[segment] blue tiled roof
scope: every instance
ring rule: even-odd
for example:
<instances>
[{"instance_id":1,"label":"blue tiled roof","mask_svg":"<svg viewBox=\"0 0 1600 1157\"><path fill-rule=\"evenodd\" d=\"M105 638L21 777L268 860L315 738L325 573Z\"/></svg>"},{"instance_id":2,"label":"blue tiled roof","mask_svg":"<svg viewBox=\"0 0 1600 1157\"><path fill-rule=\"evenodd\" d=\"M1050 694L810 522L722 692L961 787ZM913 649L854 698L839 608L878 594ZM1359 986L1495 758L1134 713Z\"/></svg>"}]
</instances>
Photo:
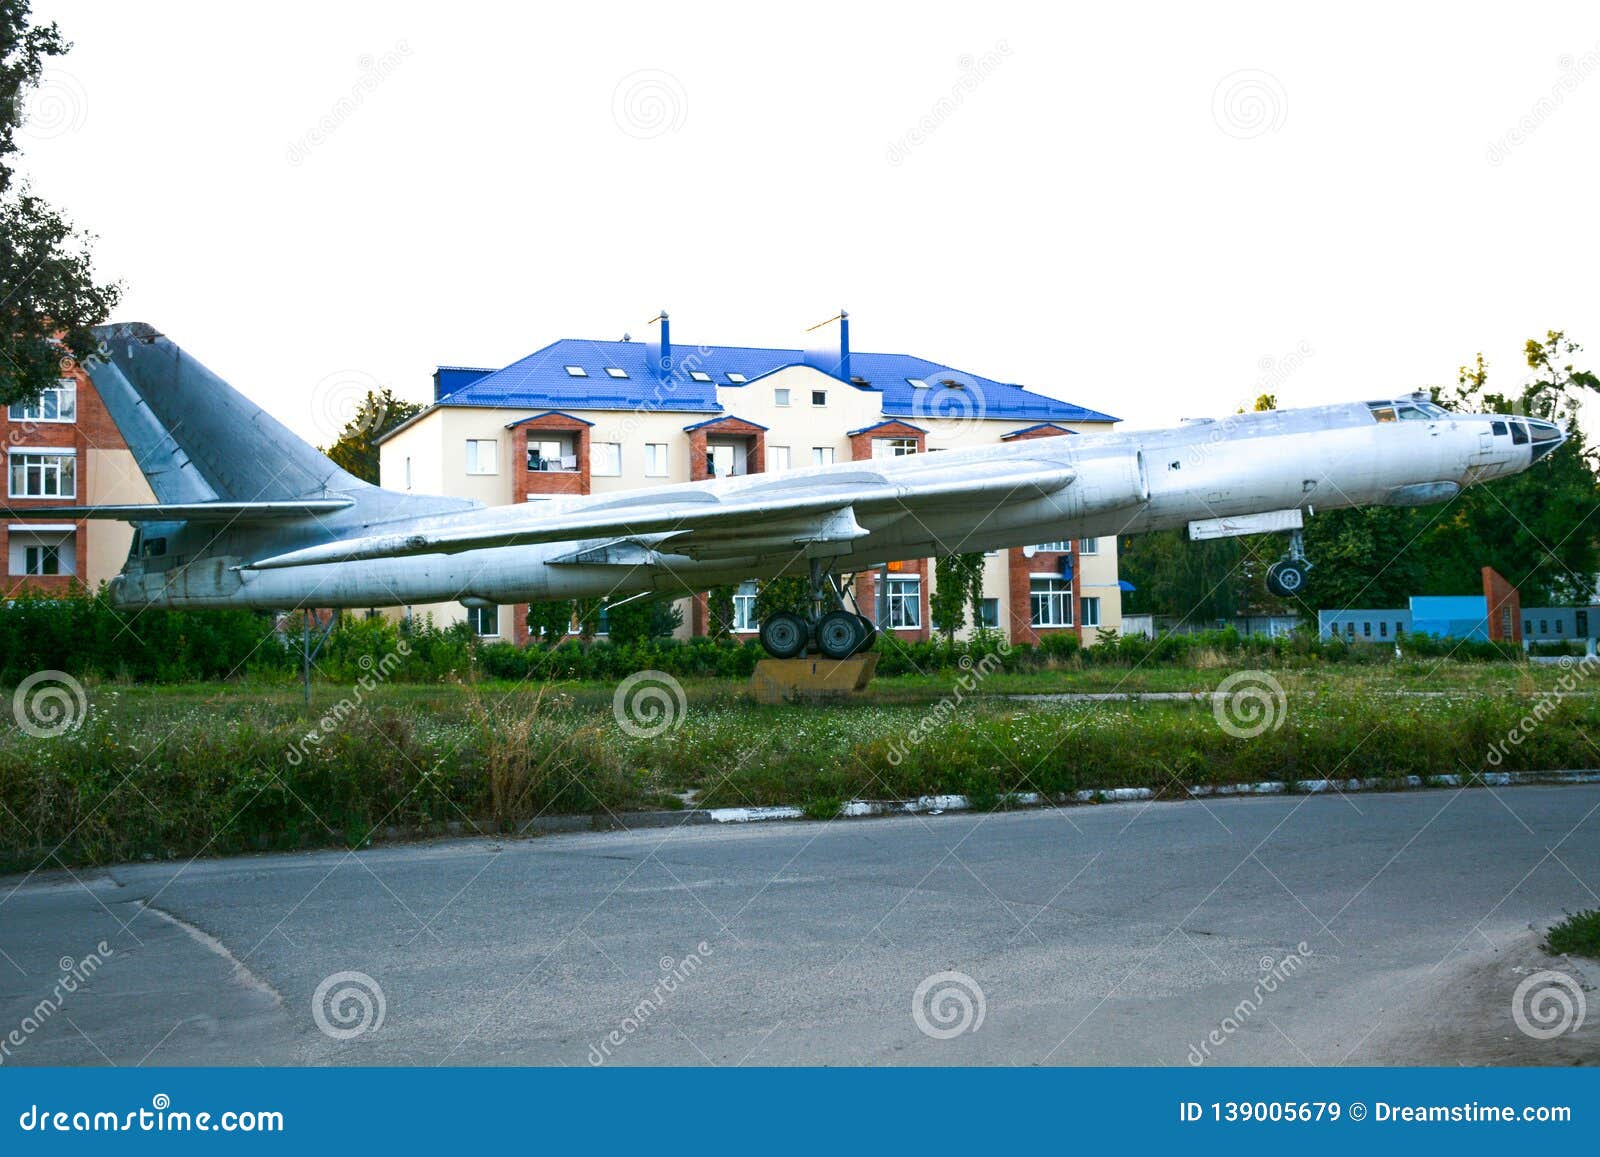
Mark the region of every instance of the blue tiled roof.
<instances>
[{"instance_id":1,"label":"blue tiled roof","mask_svg":"<svg viewBox=\"0 0 1600 1157\"><path fill-rule=\"evenodd\" d=\"M647 363L647 345L642 342L561 339L493 373L444 367L437 372L442 387L437 400L448 405L577 410L646 408L675 411L721 413L716 387L739 386L727 374L740 374L749 382L805 360L801 349L673 344L674 371L665 381L657 377ZM881 393L884 417L1021 419L1039 421L1117 421L1109 415L914 356L852 352L850 366L857 388ZM565 370L568 365L582 366L587 376L573 378ZM627 378L613 378L606 373L608 366L626 371ZM909 378L928 382L927 389L911 386ZM695 381L695 372L706 374L711 381ZM944 385L948 381L960 383L960 389Z\"/></svg>"}]
</instances>

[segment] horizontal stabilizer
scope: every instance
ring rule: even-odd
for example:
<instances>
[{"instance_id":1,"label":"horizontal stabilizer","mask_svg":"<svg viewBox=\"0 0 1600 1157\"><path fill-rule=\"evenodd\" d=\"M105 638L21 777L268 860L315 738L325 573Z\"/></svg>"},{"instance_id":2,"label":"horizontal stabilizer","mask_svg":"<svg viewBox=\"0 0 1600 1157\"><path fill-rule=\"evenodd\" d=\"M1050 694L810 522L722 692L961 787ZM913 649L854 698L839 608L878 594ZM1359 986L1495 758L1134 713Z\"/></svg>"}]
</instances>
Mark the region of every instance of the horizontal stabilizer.
<instances>
[{"instance_id":1,"label":"horizontal stabilizer","mask_svg":"<svg viewBox=\"0 0 1600 1157\"><path fill-rule=\"evenodd\" d=\"M29 507L21 509L3 509L4 517L11 519L104 519L131 522L174 522L178 521L236 523L315 517L336 512L354 505L350 498L285 501L174 503Z\"/></svg>"},{"instance_id":2,"label":"horizontal stabilizer","mask_svg":"<svg viewBox=\"0 0 1600 1157\"><path fill-rule=\"evenodd\" d=\"M623 538L653 533L723 529L757 537L778 523L812 514L821 516L793 535L794 542L843 541L856 537L855 516L885 510L901 513L1012 497L1047 496L1069 485L1076 474L1060 464L1024 461L983 476L953 476L929 469L898 479L883 475L849 475L847 485L835 485L827 472L805 479L782 478L777 485L758 484L723 496L703 489L659 493L546 515L522 506L527 522L378 536L346 540L294 551L255 562L248 569L270 569L612 537Z\"/></svg>"}]
</instances>

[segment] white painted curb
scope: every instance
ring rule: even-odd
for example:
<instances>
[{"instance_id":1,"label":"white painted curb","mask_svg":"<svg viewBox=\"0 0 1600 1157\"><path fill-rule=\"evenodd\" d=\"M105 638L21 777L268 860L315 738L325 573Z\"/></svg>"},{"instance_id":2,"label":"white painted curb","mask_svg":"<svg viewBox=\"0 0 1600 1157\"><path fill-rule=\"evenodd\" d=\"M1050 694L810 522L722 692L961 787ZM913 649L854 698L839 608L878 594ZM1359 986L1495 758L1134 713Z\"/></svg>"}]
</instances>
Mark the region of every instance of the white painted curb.
<instances>
[{"instance_id":1,"label":"white painted curb","mask_svg":"<svg viewBox=\"0 0 1600 1157\"><path fill-rule=\"evenodd\" d=\"M1290 781L1271 781L1248 784L1192 786L1186 789L1190 797L1329 793L1432 787L1461 787L1464 776L1453 774L1427 777L1326 779ZM917 814L937 815L949 811L972 810L971 799L962 795L939 795L899 801L852 800L840 807L839 817L850 818ZM1010 807L1032 807L1052 804L1139 801L1156 797L1152 789L1126 787L1081 791L1050 797L1037 793L1014 793L1006 799ZM1494 772L1468 777L1468 787L1478 783L1490 787L1529 784L1600 784L1600 769L1525 773ZM803 808L793 806L706 808L702 814L714 823L746 823L804 818Z\"/></svg>"}]
</instances>

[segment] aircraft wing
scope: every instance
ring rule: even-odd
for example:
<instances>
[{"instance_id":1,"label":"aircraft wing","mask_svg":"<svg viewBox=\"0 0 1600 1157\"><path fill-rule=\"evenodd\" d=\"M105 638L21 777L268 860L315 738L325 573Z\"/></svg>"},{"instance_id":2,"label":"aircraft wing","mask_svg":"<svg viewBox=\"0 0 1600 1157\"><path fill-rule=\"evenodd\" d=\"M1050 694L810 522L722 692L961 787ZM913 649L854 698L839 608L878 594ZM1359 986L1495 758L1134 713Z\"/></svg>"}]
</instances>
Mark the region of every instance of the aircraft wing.
<instances>
[{"instance_id":1,"label":"aircraft wing","mask_svg":"<svg viewBox=\"0 0 1600 1157\"><path fill-rule=\"evenodd\" d=\"M349 499L303 500L287 501L171 503L106 505L38 506L17 509L0 507L0 512L6 519L105 519L132 522L156 522L179 521L237 523L308 517L333 513L353 505Z\"/></svg>"},{"instance_id":2,"label":"aircraft wing","mask_svg":"<svg viewBox=\"0 0 1600 1157\"><path fill-rule=\"evenodd\" d=\"M254 562L247 569L268 569L435 554L553 542L658 534L672 535L674 551L681 536L739 537L765 541L776 531L795 544L850 540L868 535L855 516L888 513L908 514L935 506L943 511L967 503L992 503L1046 496L1071 484L1075 471L1058 463L1022 459L983 465L987 473L977 473L971 463L941 468L936 459L916 469L881 473L870 468L799 476L782 475L721 493L710 488L677 491L633 492L540 517L536 508L512 508L528 514L528 522L493 524L349 539L285 553Z\"/></svg>"}]
</instances>

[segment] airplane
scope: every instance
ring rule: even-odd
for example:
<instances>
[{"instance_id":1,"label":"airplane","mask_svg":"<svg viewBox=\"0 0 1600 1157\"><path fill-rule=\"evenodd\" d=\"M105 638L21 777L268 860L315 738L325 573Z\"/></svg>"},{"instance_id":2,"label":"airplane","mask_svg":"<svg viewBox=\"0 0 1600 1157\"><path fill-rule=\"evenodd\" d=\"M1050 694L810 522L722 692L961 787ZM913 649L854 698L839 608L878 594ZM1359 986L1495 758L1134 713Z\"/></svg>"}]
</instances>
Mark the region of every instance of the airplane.
<instances>
[{"instance_id":1,"label":"airplane","mask_svg":"<svg viewBox=\"0 0 1600 1157\"><path fill-rule=\"evenodd\" d=\"M146 323L98 326L101 352L86 365L95 387L141 467L158 501L145 505L41 506L5 510L7 519L117 518L137 527L129 557L108 591L119 608L362 608L456 601L473 606L603 597L675 597L749 579L798 574L808 577L812 613L770 615L760 626L761 644L776 658L814 653L838 660L870 648L876 633L872 620L848 609L839 577L895 560L1001 549L1047 541L1187 528L1191 540L1287 531L1289 549L1268 571L1268 587L1285 598L1301 591L1311 565L1301 541L1304 518L1320 509L1446 502L1468 487L1521 472L1565 442L1566 432L1554 422L1513 415L1452 413L1425 394L1185 421L1175 428L1053 438L495 507L465 499L394 492L346 473Z\"/></svg>"}]
</instances>

